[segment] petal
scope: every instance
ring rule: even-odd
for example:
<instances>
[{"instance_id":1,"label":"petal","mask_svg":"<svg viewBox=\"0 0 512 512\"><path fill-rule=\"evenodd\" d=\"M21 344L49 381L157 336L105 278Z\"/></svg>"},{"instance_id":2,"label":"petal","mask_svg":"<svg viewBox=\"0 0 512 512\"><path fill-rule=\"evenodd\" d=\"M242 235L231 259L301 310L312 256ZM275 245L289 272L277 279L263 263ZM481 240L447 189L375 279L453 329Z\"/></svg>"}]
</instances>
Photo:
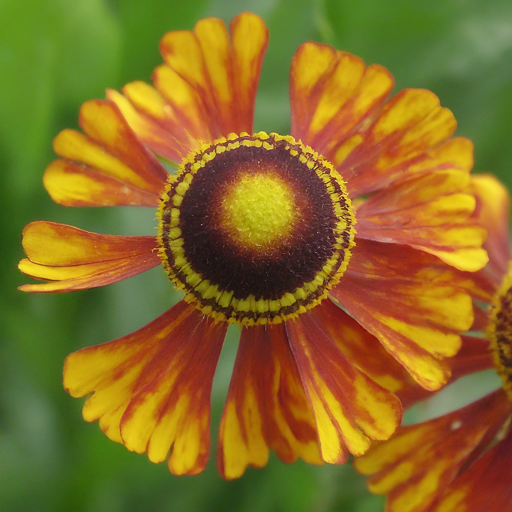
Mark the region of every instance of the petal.
<instances>
[{"instance_id":1,"label":"petal","mask_svg":"<svg viewBox=\"0 0 512 512\"><path fill-rule=\"evenodd\" d=\"M400 397L403 405L409 404L413 398L420 394L422 398L426 395L425 391L415 382L407 371L392 357L386 351L378 339L371 334L340 308L331 301L325 300L309 313L349 360L373 380L383 387Z\"/></svg>"},{"instance_id":2,"label":"petal","mask_svg":"<svg viewBox=\"0 0 512 512\"><path fill-rule=\"evenodd\" d=\"M272 325L243 328L231 383L221 421L217 456L219 471L224 478L231 479L241 476L248 465L262 468L268 461L269 448L273 448L280 459L286 462L294 462L299 456L310 463L321 464L316 429L312 413L307 402L293 357L286 339L283 325Z\"/></svg>"},{"instance_id":3,"label":"petal","mask_svg":"<svg viewBox=\"0 0 512 512\"><path fill-rule=\"evenodd\" d=\"M472 176L471 187L476 198L477 204L475 215L488 232L488 236L484 246L489 255L489 264L486 270L498 286L508 270L508 263L511 258L510 245L509 224L510 198L507 189L498 179L490 174Z\"/></svg>"},{"instance_id":4,"label":"petal","mask_svg":"<svg viewBox=\"0 0 512 512\"><path fill-rule=\"evenodd\" d=\"M456 355L448 359L447 362L451 371L451 375L446 385L451 384L464 376L476 373L481 371L495 368L491 352L489 350L489 343L487 340L473 336L461 335L462 347ZM432 396L432 392L417 385L416 383L412 384L405 381L402 388L394 392L400 399L404 408L407 409L413 405Z\"/></svg>"},{"instance_id":5,"label":"petal","mask_svg":"<svg viewBox=\"0 0 512 512\"><path fill-rule=\"evenodd\" d=\"M235 118L231 108L234 101L234 92L232 88L233 76L229 35L226 27L223 21L217 18L205 18L196 23L193 33L187 32L172 32L163 37L161 44L162 53L166 62L196 90L207 105L221 117L217 121L222 134L232 124Z\"/></svg>"},{"instance_id":6,"label":"petal","mask_svg":"<svg viewBox=\"0 0 512 512\"><path fill-rule=\"evenodd\" d=\"M47 167L43 178L44 186L50 193L54 201L65 206L127 206L131 205L142 206L158 206L158 196L140 189L121 180L106 175L100 171L66 160L56 160Z\"/></svg>"},{"instance_id":7,"label":"petal","mask_svg":"<svg viewBox=\"0 0 512 512\"><path fill-rule=\"evenodd\" d=\"M484 267L488 260L486 252L481 246L486 237L486 230L471 218L475 207L475 198L466 191L470 182L470 177L466 172L455 170L444 170L417 175L393 185L370 197L360 205L357 212L358 224L358 236L367 239L408 245L437 256L448 264L465 271L475 271Z\"/></svg>"},{"instance_id":8,"label":"petal","mask_svg":"<svg viewBox=\"0 0 512 512\"><path fill-rule=\"evenodd\" d=\"M383 67L376 65L366 67L361 59L349 53L337 51L326 45L308 42L301 45L293 57L290 78L290 92L292 127L291 134L312 147L328 159L332 160L337 149L358 131L360 125L376 111L391 92L394 81L390 73Z\"/></svg>"},{"instance_id":9,"label":"petal","mask_svg":"<svg viewBox=\"0 0 512 512\"><path fill-rule=\"evenodd\" d=\"M64 130L54 139L54 151L65 160L54 162L47 169L44 179L45 186L54 200L60 204L78 206L127 205L131 204L156 205L165 184L167 173L158 162L140 143L115 104L109 101L94 100L85 103L81 108L79 122L86 135L72 130Z\"/></svg>"},{"instance_id":10,"label":"petal","mask_svg":"<svg viewBox=\"0 0 512 512\"><path fill-rule=\"evenodd\" d=\"M321 454L324 461L336 464L345 463L349 451L358 457L367 451L370 445L370 439L387 439L392 435L401 421L402 409L399 401L394 395L377 384L351 364L334 343L317 324L313 317L306 313L293 320L286 322L286 332L310 406L313 412L318 432Z\"/></svg>"},{"instance_id":11,"label":"petal","mask_svg":"<svg viewBox=\"0 0 512 512\"><path fill-rule=\"evenodd\" d=\"M470 468L459 476L432 508L432 512L477 512L500 511L507 512L511 510L512 496L512 473L510 469L510 461L512 457L512 435L510 429L505 438L486 453Z\"/></svg>"},{"instance_id":12,"label":"petal","mask_svg":"<svg viewBox=\"0 0 512 512\"><path fill-rule=\"evenodd\" d=\"M341 146L333 162L346 181L350 194L355 197L378 190L397 179L402 179L424 167L427 162L429 166L443 165L443 168L450 168L458 161L466 162L471 155L472 148L471 144L458 144L458 150L463 152L464 156L456 155L455 162L447 161L442 157L452 151L441 151L441 162L433 155L429 155L429 150L449 139L456 127L456 122L451 112L447 109L440 107L438 97L430 91L417 89L406 89L398 93L383 107L378 116L366 132L361 133L362 141L352 148L353 143L349 143L349 152Z\"/></svg>"},{"instance_id":13,"label":"petal","mask_svg":"<svg viewBox=\"0 0 512 512\"><path fill-rule=\"evenodd\" d=\"M406 88L384 105L393 87L393 78L385 68L375 65L366 67L359 58L344 52L337 52L329 46L309 42L302 45L293 57L290 81L292 121L292 135L308 144L334 164L347 183L350 196L355 197L381 189L392 182L415 173L438 169L453 169L469 171L473 164L472 145L469 140L460 138L449 140L456 127L456 122L451 112L439 106L439 99L430 91Z\"/></svg>"},{"instance_id":14,"label":"petal","mask_svg":"<svg viewBox=\"0 0 512 512\"><path fill-rule=\"evenodd\" d=\"M279 362L279 384L275 400L273 416L275 422L269 433L272 446L280 460L289 463L293 462L299 457L311 464L323 464L318 439L314 417L308 402L298 369L283 325L268 326L274 356Z\"/></svg>"},{"instance_id":15,"label":"petal","mask_svg":"<svg viewBox=\"0 0 512 512\"><path fill-rule=\"evenodd\" d=\"M231 132L252 132L252 120L256 90L264 54L268 43L268 31L263 21L256 15L249 13L242 13L231 22L231 46L226 28L221 20L214 18L201 19L196 25L193 32L171 32L165 35L161 43L162 54L167 64L197 91L211 117L211 133L213 137L224 136Z\"/></svg>"},{"instance_id":16,"label":"petal","mask_svg":"<svg viewBox=\"0 0 512 512\"><path fill-rule=\"evenodd\" d=\"M416 425L401 427L391 441L376 444L366 455L354 461L355 468L364 475L372 475L368 483L369 488L374 494L388 494L387 510L391 512L425 512L431 510L431 505L437 497L453 480L461 469L466 465L485 447L498 431L510 410L505 394L499 390L470 405L439 418Z\"/></svg>"},{"instance_id":17,"label":"petal","mask_svg":"<svg viewBox=\"0 0 512 512\"><path fill-rule=\"evenodd\" d=\"M110 89L106 91L107 98L116 104L130 126L134 130L141 141L153 151L168 161L178 163L189 151L191 146L195 145L195 140L190 134L191 127L186 128L187 119L176 109L171 108L159 91L147 84L138 81L124 85L122 94ZM195 127L191 130L195 133L200 133L200 127ZM191 116L192 106L188 105L188 111ZM178 82L184 81L176 75ZM177 86L172 89L176 95ZM172 71L167 66L167 70Z\"/></svg>"},{"instance_id":18,"label":"petal","mask_svg":"<svg viewBox=\"0 0 512 512\"><path fill-rule=\"evenodd\" d=\"M487 308L485 304L474 304L474 320L473 324L471 328L472 331L483 331L486 329L488 322L488 313Z\"/></svg>"},{"instance_id":19,"label":"petal","mask_svg":"<svg viewBox=\"0 0 512 512\"><path fill-rule=\"evenodd\" d=\"M463 376L476 373L484 370L496 368L491 353L488 340L473 336L461 335L462 343L462 349L453 357L448 361L452 370L451 383Z\"/></svg>"},{"instance_id":20,"label":"petal","mask_svg":"<svg viewBox=\"0 0 512 512\"><path fill-rule=\"evenodd\" d=\"M155 237L125 236L103 235L89 232L67 225L40 221L28 224L23 231L23 247L28 258L20 261L19 268L22 272L34 278L50 281L44 284L31 284L23 285L18 289L28 292L62 292L96 287L114 283L150 269L161 263L157 253L157 241Z\"/></svg>"},{"instance_id":21,"label":"petal","mask_svg":"<svg viewBox=\"0 0 512 512\"><path fill-rule=\"evenodd\" d=\"M232 55L234 75L234 89L236 101L236 105L230 107L237 113L239 125L238 130L230 130L238 133L244 131L252 134L253 126L253 117L258 83L265 53L268 45L269 31L261 18L251 13L246 12L234 17L230 24L232 43Z\"/></svg>"},{"instance_id":22,"label":"petal","mask_svg":"<svg viewBox=\"0 0 512 512\"><path fill-rule=\"evenodd\" d=\"M221 19L207 18L199 21L193 31L172 31L163 37L160 46L161 52L166 64L158 67L152 77L156 88L135 82L123 88L124 97L112 91L108 93L109 98L116 102L131 126L147 146L160 155L177 163L199 144L199 140L208 142L231 133L252 132L253 119L256 91L262 64L268 41L268 30L260 17L246 12L234 18L230 24L231 38Z\"/></svg>"},{"instance_id":23,"label":"petal","mask_svg":"<svg viewBox=\"0 0 512 512\"><path fill-rule=\"evenodd\" d=\"M409 372L420 385L429 390L439 389L449 378L449 370L442 358L455 355L461 345L459 332L469 329L473 321L472 300L463 287L465 276L460 276L436 258L402 245L399 251L392 245L358 239L348 268L339 284L330 293L365 329L378 338L384 346Z\"/></svg>"},{"instance_id":24,"label":"petal","mask_svg":"<svg viewBox=\"0 0 512 512\"><path fill-rule=\"evenodd\" d=\"M209 432L211 387L214 373L226 331L226 324L215 324L193 307L182 301L145 327L134 333L111 342L83 349L68 356L64 369L64 386L72 396L79 397L92 393L84 404L83 413L85 421L99 421L102 429L111 440L124 443L129 450L147 454L151 462L161 462L167 458L169 451L173 447L168 463L171 472L175 474L195 474L203 470L208 460L210 436Z\"/></svg>"}]
</instances>

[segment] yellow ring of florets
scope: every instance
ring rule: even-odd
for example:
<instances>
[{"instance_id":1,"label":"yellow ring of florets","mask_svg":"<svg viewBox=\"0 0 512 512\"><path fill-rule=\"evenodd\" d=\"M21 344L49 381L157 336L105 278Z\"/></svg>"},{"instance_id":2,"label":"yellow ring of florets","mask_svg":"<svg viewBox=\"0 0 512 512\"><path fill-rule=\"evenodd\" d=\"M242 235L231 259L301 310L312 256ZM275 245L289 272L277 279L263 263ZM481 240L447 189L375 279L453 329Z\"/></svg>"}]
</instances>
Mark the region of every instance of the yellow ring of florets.
<instances>
[{"instance_id":1,"label":"yellow ring of florets","mask_svg":"<svg viewBox=\"0 0 512 512\"><path fill-rule=\"evenodd\" d=\"M159 253L164 269L177 288L184 291L186 301L193 304L203 313L212 317L216 320L247 325L278 323L295 317L314 307L327 297L328 291L337 284L347 267L354 241L354 229L355 219L344 181L331 164L309 147L289 136L260 132L250 136L246 133L232 134L208 144L202 144L182 161L176 175L170 176L164 192L161 197L159 212ZM319 177L330 200L337 223L332 230L335 237L334 252L325 262L313 279L276 299L262 299L250 294L242 298L235 298L232 290L224 290L195 271L184 250L184 239L180 224L180 206L196 174L219 155L243 147L252 147L274 150L277 144L285 148L291 158L296 159Z\"/></svg>"},{"instance_id":2,"label":"yellow ring of florets","mask_svg":"<svg viewBox=\"0 0 512 512\"><path fill-rule=\"evenodd\" d=\"M508 397L512 402L512 261L509 264L509 270L502 282L492 301L491 310L487 332L487 336L490 342L490 347L497 372L500 376L502 380L504 389Z\"/></svg>"}]
</instances>

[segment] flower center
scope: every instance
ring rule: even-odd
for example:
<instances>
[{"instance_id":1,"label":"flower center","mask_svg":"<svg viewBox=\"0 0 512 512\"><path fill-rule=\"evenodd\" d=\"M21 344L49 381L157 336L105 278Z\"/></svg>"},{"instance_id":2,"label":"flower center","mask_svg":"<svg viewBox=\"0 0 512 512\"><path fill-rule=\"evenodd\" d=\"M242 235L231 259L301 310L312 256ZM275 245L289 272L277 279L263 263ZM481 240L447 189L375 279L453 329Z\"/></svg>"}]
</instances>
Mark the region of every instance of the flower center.
<instances>
[{"instance_id":1,"label":"flower center","mask_svg":"<svg viewBox=\"0 0 512 512\"><path fill-rule=\"evenodd\" d=\"M493 308L491 313L488 331L488 336L497 372L500 376L503 382L503 386L510 400L512 401L512 261L509 264L509 270L493 300Z\"/></svg>"},{"instance_id":2,"label":"flower center","mask_svg":"<svg viewBox=\"0 0 512 512\"><path fill-rule=\"evenodd\" d=\"M291 233L297 214L297 210L293 192L283 179L275 174L260 173L256 174L250 173L240 175L238 180L229 187L221 206L221 224L233 239L238 243L256 248L260 247L267 248L272 244L278 243Z\"/></svg>"},{"instance_id":3,"label":"flower center","mask_svg":"<svg viewBox=\"0 0 512 512\"><path fill-rule=\"evenodd\" d=\"M176 175L169 177L166 189L161 199L159 232L160 256L171 281L185 292L185 299L216 320L249 325L280 322L298 315L319 304L344 273L348 263L354 236L354 214L343 180L330 164L310 148L292 138L261 132L252 136L244 133L203 145L182 162Z\"/></svg>"}]
</instances>

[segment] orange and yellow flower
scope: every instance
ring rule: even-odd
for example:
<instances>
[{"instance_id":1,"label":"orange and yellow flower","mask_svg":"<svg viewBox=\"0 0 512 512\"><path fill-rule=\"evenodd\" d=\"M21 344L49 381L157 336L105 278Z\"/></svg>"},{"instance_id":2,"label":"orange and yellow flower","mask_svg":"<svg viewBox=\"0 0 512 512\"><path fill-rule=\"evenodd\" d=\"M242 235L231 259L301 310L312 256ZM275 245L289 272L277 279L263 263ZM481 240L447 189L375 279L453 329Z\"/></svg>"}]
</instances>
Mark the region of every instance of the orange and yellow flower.
<instances>
[{"instance_id":1,"label":"orange and yellow flower","mask_svg":"<svg viewBox=\"0 0 512 512\"><path fill-rule=\"evenodd\" d=\"M502 379L503 387L464 407L448 414L420 424L400 427L395 436L387 442L379 443L365 455L353 463L361 473L373 476L368 480L371 492L387 495L387 512L467 512L512 511L512 473L509 468L512 457L512 273L508 219L510 203L507 191L496 179L488 174L472 178L478 202L477 214L488 229L489 237L485 244L490 260L486 268L474 275L475 307L485 312L485 322L478 321L474 328L487 328L487 339L466 336L462 349L472 356L464 359L473 372L494 367Z\"/></svg>"},{"instance_id":2,"label":"orange and yellow flower","mask_svg":"<svg viewBox=\"0 0 512 512\"><path fill-rule=\"evenodd\" d=\"M60 159L50 164L44 175L45 186L56 203L69 206L139 205L159 208L159 233L156 238L102 235L51 222L34 222L24 229L23 244L27 257L19 265L25 274L48 282L21 286L26 292L60 292L108 285L162 264L172 283L184 293L184 300L134 334L69 355L64 366L64 386L72 396L90 395L83 408L84 419L98 422L108 437L156 462L167 460L174 474L196 474L204 469L209 453L210 394L214 372L229 322L241 325L240 344L221 422L217 457L219 470L225 478L238 478L248 465L265 466L271 448L286 463L300 457L313 464L346 462L349 452L358 456L368 451L371 439L389 439L401 421L402 407L395 394L413 379L427 390L440 389L451 373L445 359L460 350L460 334L473 324L471 298L458 271L478 271L488 259L481 246L486 232L472 218L476 202L468 187L473 160L470 140L452 137L457 122L429 90L406 89L387 101L394 84L388 70L322 44L304 43L294 56L291 69L291 135L253 133L253 116L257 84L268 40L268 29L259 17L245 12L232 20L229 33L222 21L210 18L199 21L193 31L170 32L160 42L165 63L153 72L154 87L141 82L129 83L121 92L107 91L107 101L89 101L81 107L79 122L84 133L66 129L55 138L54 148ZM160 161L179 167L175 173L167 173Z\"/></svg>"}]
</instances>

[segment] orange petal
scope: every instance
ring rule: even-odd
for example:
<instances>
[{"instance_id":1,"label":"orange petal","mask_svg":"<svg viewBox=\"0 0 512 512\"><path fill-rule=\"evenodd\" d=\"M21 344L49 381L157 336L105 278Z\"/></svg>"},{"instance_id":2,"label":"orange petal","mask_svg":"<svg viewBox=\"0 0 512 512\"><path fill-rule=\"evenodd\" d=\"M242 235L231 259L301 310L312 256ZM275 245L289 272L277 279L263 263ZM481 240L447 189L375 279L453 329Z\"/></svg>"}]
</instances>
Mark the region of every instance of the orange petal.
<instances>
[{"instance_id":1,"label":"orange petal","mask_svg":"<svg viewBox=\"0 0 512 512\"><path fill-rule=\"evenodd\" d=\"M447 362L451 370L451 375L447 383L449 385L464 376L476 373L481 371L495 368L491 352L489 350L489 342L485 339L472 336L461 335L462 343L462 347L456 355L448 359ZM405 385L395 393L400 399L404 408L406 409L419 402L432 396L432 392L417 385Z\"/></svg>"},{"instance_id":2,"label":"orange petal","mask_svg":"<svg viewBox=\"0 0 512 512\"><path fill-rule=\"evenodd\" d=\"M207 18L199 21L193 31L173 31L163 36L160 47L166 65L159 66L155 71L153 79L156 89L136 81L123 88L124 97L112 91L107 94L119 106L131 126L147 146L160 155L177 163L202 141L209 142L233 132L238 133L245 132L252 133L254 108L257 86L264 56L268 42L268 30L259 16L246 12L235 17L230 24L231 38L221 19Z\"/></svg>"},{"instance_id":3,"label":"orange petal","mask_svg":"<svg viewBox=\"0 0 512 512\"><path fill-rule=\"evenodd\" d=\"M488 320L488 312L486 304L474 304L474 319L473 324L471 328L472 331L483 331L487 328Z\"/></svg>"},{"instance_id":4,"label":"orange petal","mask_svg":"<svg viewBox=\"0 0 512 512\"><path fill-rule=\"evenodd\" d=\"M473 163L471 142L465 139L448 140L456 129L456 123L451 111L440 107L438 98L428 90L408 89L400 92L388 102L384 104L393 87L393 78L385 68L375 65L366 67L359 58L344 52L337 52L329 46L309 42L302 45L296 53L292 62L290 91L292 116L292 135L309 145L333 163L345 180L351 197L356 197L381 189L392 182L416 173L437 169L451 169L470 170Z\"/></svg>"},{"instance_id":5,"label":"orange petal","mask_svg":"<svg viewBox=\"0 0 512 512\"><path fill-rule=\"evenodd\" d=\"M123 163L129 163L139 179L143 179L148 190L160 192L163 182L167 177L167 173L154 157L141 145L136 136L127 124L116 105L109 101L94 100L84 103L80 110L79 124L91 140L100 144ZM65 146L61 148L63 152L76 149ZM90 155L92 165L97 161L95 155ZM81 162L88 163L82 155L78 153ZM69 156L73 160L73 153ZM62 157L68 154L61 154Z\"/></svg>"},{"instance_id":6,"label":"orange petal","mask_svg":"<svg viewBox=\"0 0 512 512\"><path fill-rule=\"evenodd\" d=\"M447 383L449 385L464 376L476 373L481 371L495 368L491 352L489 350L489 344L488 340L471 336L461 335L462 347L456 355L448 359L447 362L451 370L451 375ZM432 392L417 386L405 386L396 392L404 407L406 409L423 400L432 396Z\"/></svg>"},{"instance_id":7,"label":"orange petal","mask_svg":"<svg viewBox=\"0 0 512 512\"><path fill-rule=\"evenodd\" d=\"M462 343L462 349L453 357L448 361L452 370L451 383L463 376L494 368L495 367L491 352L489 349L489 343L486 339L473 336L461 335Z\"/></svg>"},{"instance_id":8,"label":"orange petal","mask_svg":"<svg viewBox=\"0 0 512 512\"><path fill-rule=\"evenodd\" d=\"M226 324L215 324L193 307L182 301L139 331L111 342L83 349L68 356L64 369L64 387L75 398L92 393L84 404L83 413L85 421L99 421L102 429L110 439L123 443L129 450L147 454L152 463L164 461L173 447L167 464L173 474L196 474L203 470L208 460L210 436L209 429L211 387L214 373L226 331Z\"/></svg>"},{"instance_id":9,"label":"orange petal","mask_svg":"<svg viewBox=\"0 0 512 512\"><path fill-rule=\"evenodd\" d=\"M44 284L31 284L23 285L18 289L28 292L63 292L107 285L133 276L157 266L160 262L157 252L157 241L155 237L135 237L104 235L88 232L68 225L40 221L28 224L23 231L23 246L28 259L20 260L19 267L22 272L36 279L51 281Z\"/></svg>"},{"instance_id":10,"label":"orange petal","mask_svg":"<svg viewBox=\"0 0 512 512\"><path fill-rule=\"evenodd\" d=\"M366 452L370 445L370 439L388 439L394 432L401 420L402 410L399 400L391 393L377 384L351 364L334 343L323 331L310 314L306 313L296 319L286 322L286 332L316 424L322 457L326 462L340 464L347 460L348 451L358 456Z\"/></svg>"},{"instance_id":11,"label":"orange petal","mask_svg":"<svg viewBox=\"0 0 512 512\"><path fill-rule=\"evenodd\" d=\"M236 114L233 109L235 97L233 86L234 71L232 65L232 61L229 34L223 21L216 18L205 18L196 23L194 30L205 65L205 73L193 85L201 91L201 96L208 97L213 109L220 116L218 120L221 135L229 132L231 127L236 126ZM184 77L183 68L177 72ZM252 122L248 125L252 129ZM172 67L172 59L170 62Z\"/></svg>"},{"instance_id":12,"label":"orange petal","mask_svg":"<svg viewBox=\"0 0 512 512\"><path fill-rule=\"evenodd\" d=\"M264 57L268 44L269 32L262 19L251 13L246 12L234 17L230 24L232 43L232 55L234 78L234 95L236 99L236 104L231 106L233 114L238 116L238 128L232 131L239 133L244 131L252 134L253 126L253 119L257 88Z\"/></svg>"},{"instance_id":13,"label":"orange petal","mask_svg":"<svg viewBox=\"0 0 512 512\"><path fill-rule=\"evenodd\" d=\"M467 172L453 169L432 172L418 175L392 185L362 202L357 210L358 226L358 236L366 239L405 244L435 255L444 261L460 270L475 271L484 267L488 260L486 251L481 247L486 237L486 230L471 217L475 208L475 198L466 191L471 180Z\"/></svg>"},{"instance_id":14,"label":"orange petal","mask_svg":"<svg viewBox=\"0 0 512 512\"><path fill-rule=\"evenodd\" d=\"M297 369L288 345L282 325L244 327L220 427L218 453L218 463L219 471L224 478L231 479L241 476L248 465L261 468L268 462L269 448L273 448L281 460L293 463L299 456L308 462L318 464L322 463L319 452L315 423L301 384Z\"/></svg>"},{"instance_id":15,"label":"orange petal","mask_svg":"<svg viewBox=\"0 0 512 512\"><path fill-rule=\"evenodd\" d=\"M310 314L334 342L347 358L362 371L380 385L400 397L404 407L413 401L418 401L418 396L425 397L426 393L412 378L408 372L387 352L379 341L339 307L329 300L325 300L318 306L311 310Z\"/></svg>"},{"instance_id":16,"label":"orange petal","mask_svg":"<svg viewBox=\"0 0 512 512\"><path fill-rule=\"evenodd\" d=\"M270 436L271 446L275 451L280 460L289 463L293 462L299 457L311 464L323 464L319 445L314 416L308 402L295 359L293 354L283 325L273 325L267 327L272 345L272 350L275 357L279 362L279 384L275 401L273 417L275 422L269 432Z\"/></svg>"},{"instance_id":17,"label":"orange petal","mask_svg":"<svg viewBox=\"0 0 512 512\"><path fill-rule=\"evenodd\" d=\"M301 45L293 57L290 80L290 88L292 127L291 134L296 138L311 146L329 160L333 159L337 149L358 132L365 120L371 117L389 95L393 87L393 76L384 68L377 65L366 67L361 59L346 52L336 51L330 46L308 42Z\"/></svg>"},{"instance_id":18,"label":"orange petal","mask_svg":"<svg viewBox=\"0 0 512 512\"><path fill-rule=\"evenodd\" d=\"M489 264L486 270L493 279L496 285L500 284L503 277L508 272L508 263L511 258L509 227L510 198L507 189L498 179L490 174L472 176L471 187L477 201L475 216L488 232L488 236L484 246L489 255Z\"/></svg>"},{"instance_id":19,"label":"orange petal","mask_svg":"<svg viewBox=\"0 0 512 512\"><path fill-rule=\"evenodd\" d=\"M392 512L427 512L435 500L453 480L461 469L471 463L474 459L496 434L510 412L510 406L504 393L499 390L470 405L439 418L416 425L401 427L393 438L385 443L378 443L364 456L354 461L355 468L364 475L372 475L368 483L369 489L376 494L387 494L387 511Z\"/></svg>"},{"instance_id":20,"label":"orange petal","mask_svg":"<svg viewBox=\"0 0 512 512\"><path fill-rule=\"evenodd\" d=\"M69 205L139 204L137 200L142 199L144 204L155 204L165 185L167 173L153 156L144 148L126 122L116 105L109 101L91 100L81 107L79 122L86 135L72 130L64 130L54 139L54 149L57 154L65 159L64 163L54 163L49 166L44 181L48 191L56 202ZM106 198L99 197L99 203L95 203L102 191L108 194ZM84 174L82 179L78 176L82 168Z\"/></svg>"},{"instance_id":21,"label":"orange petal","mask_svg":"<svg viewBox=\"0 0 512 512\"><path fill-rule=\"evenodd\" d=\"M65 206L127 206L132 205L157 207L159 198L156 194L147 192L116 178L107 176L100 171L66 160L56 160L47 167L43 178L44 186L50 193L54 201Z\"/></svg>"},{"instance_id":22,"label":"orange petal","mask_svg":"<svg viewBox=\"0 0 512 512\"><path fill-rule=\"evenodd\" d=\"M471 512L510 511L512 500L512 473L510 469L510 461L512 457L512 435L510 429L505 438L499 442L479 459L466 471L460 475L439 499L431 510L435 512Z\"/></svg>"},{"instance_id":23,"label":"orange petal","mask_svg":"<svg viewBox=\"0 0 512 512\"><path fill-rule=\"evenodd\" d=\"M321 95L325 82L333 73L337 63L337 53L331 46L309 42L301 45L293 57L290 74L291 133L297 139L304 140L308 133L310 124Z\"/></svg>"},{"instance_id":24,"label":"orange petal","mask_svg":"<svg viewBox=\"0 0 512 512\"><path fill-rule=\"evenodd\" d=\"M353 137L338 149L332 161L346 181L351 196L356 197L381 189L392 182L407 178L412 174L436 168L470 170L472 163L472 144L464 139L459 139L454 142L448 140L456 128L456 122L451 112L439 106L439 99L430 91L414 89L407 89L400 92L385 105L371 126L364 131L360 129L357 140Z\"/></svg>"},{"instance_id":25,"label":"orange petal","mask_svg":"<svg viewBox=\"0 0 512 512\"><path fill-rule=\"evenodd\" d=\"M436 390L446 383L450 372L442 358L455 355L461 346L459 333L470 328L473 318L471 297L463 290L465 276L460 276L436 258L402 245L399 252L393 244L385 244L363 240L358 240L353 252L350 264L339 285L331 290L331 295L367 330L379 339L384 346L409 372L420 385L429 390Z\"/></svg>"},{"instance_id":26,"label":"orange petal","mask_svg":"<svg viewBox=\"0 0 512 512\"><path fill-rule=\"evenodd\" d=\"M141 141L153 151L168 161L176 163L181 161L195 143L195 139L189 133L191 129L186 124L188 119L176 109L171 108L164 97L154 88L143 82L137 81L125 85L122 90L123 94L110 89L106 91L107 98L116 104L130 126L134 130ZM200 127L194 127L191 132L200 133ZM191 105L188 105L188 114L192 115ZM170 85L175 95L177 88ZM183 82L181 78L175 75L178 81ZM161 66L170 71L167 66Z\"/></svg>"}]
</instances>

